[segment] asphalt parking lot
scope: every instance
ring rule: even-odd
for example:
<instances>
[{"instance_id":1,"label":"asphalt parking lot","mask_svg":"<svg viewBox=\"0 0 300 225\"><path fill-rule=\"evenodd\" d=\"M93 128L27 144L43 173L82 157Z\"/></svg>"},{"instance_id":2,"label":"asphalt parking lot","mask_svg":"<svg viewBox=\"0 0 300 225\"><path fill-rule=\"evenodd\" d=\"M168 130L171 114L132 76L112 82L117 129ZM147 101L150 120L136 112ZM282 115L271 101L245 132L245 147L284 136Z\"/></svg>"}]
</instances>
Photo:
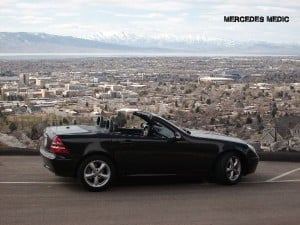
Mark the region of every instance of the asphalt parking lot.
<instances>
[{"instance_id":1,"label":"asphalt parking lot","mask_svg":"<svg viewBox=\"0 0 300 225\"><path fill-rule=\"evenodd\" d=\"M19 224L41 225L56 224L72 225L81 224L121 224L140 225L163 224L167 225L222 224L230 225L239 224L293 224L298 225L300 220L300 163L294 162L260 162L256 173L245 177L240 184L233 186L223 186L203 181L197 177L132 177L123 179L111 189L105 192L93 193L83 190L73 179L57 177L45 169L39 156L0 156L0 224L6 225Z\"/></svg>"}]
</instances>

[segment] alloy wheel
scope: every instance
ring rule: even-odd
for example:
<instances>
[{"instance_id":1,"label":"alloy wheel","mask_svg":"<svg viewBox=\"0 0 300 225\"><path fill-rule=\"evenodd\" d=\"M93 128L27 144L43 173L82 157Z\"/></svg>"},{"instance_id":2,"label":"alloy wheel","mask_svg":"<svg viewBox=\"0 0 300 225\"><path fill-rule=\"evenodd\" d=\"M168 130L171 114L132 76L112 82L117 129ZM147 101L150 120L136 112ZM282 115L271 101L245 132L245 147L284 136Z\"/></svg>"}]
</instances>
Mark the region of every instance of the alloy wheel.
<instances>
[{"instance_id":1,"label":"alloy wheel","mask_svg":"<svg viewBox=\"0 0 300 225\"><path fill-rule=\"evenodd\" d=\"M108 183L111 178L111 170L108 164L105 162L101 160L93 160L86 165L84 169L84 174L83 172L85 182L90 186L95 188L99 188L104 186Z\"/></svg>"},{"instance_id":2,"label":"alloy wheel","mask_svg":"<svg viewBox=\"0 0 300 225\"><path fill-rule=\"evenodd\" d=\"M228 179L233 182L240 178L241 172L241 163L239 157L232 155L228 160L226 164L226 174Z\"/></svg>"}]
</instances>

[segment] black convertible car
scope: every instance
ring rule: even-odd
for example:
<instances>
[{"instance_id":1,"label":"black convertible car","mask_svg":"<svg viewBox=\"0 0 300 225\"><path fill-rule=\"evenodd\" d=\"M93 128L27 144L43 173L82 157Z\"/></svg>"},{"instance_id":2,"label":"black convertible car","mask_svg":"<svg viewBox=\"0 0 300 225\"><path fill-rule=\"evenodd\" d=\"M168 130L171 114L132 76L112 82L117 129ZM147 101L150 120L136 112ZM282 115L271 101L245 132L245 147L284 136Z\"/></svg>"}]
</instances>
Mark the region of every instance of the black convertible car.
<instances>
[{"instance_id":1,"label":"black convertible car","mask_svg":"<svg viewBox=\"0 0 300 225\"><path fill-rule=\"evenodd\" d=\"M145 112L137 111L132 114L145 121L137 128L122 128L115 126L111 120L104 121L102 117L98 117L96 126L89 126L79 125L46 127L41 145L40 151L43 158L45 167L60 176L66 176L77 177L84 187L92 191L102 191L111 185L116 177L120 175L147 174L204 174L223 184L236 184L240 180L242 175L253 173L256 169L259 159L255 149L250 145L240 139L226 136L216 133L203 131L182 129L171 122L157 115Z\"/></svg>"}]
</instances>

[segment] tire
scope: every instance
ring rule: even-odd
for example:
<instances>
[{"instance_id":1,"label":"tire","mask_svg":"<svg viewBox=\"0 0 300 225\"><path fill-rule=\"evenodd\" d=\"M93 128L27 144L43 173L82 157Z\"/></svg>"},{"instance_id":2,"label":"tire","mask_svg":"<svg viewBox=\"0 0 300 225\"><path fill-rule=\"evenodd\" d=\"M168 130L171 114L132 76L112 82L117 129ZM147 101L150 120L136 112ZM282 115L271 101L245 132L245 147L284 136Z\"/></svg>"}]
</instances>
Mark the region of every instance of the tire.
<instances>
[{"instance_id":1,"label":"tire","mask_svg":"<svg viewBox=\"0 0 300 225\"><path fill-rule=\"evenodd\" d=\"M102 191L110 187L112 184L114 180L115 176L115 168L112 162L107 157L99 155L95 155L87 158L80 164L78 172L78 178L83 187L90 191Z\"/></svg>"},{"instance_id":2,"label":"tire","mask_svg":"<svg viewBox=\"0 0 300 225\"><path fill-rule=\"evenodd\" d=\"M223 184L231 185L236 184L239 182L242 176L242 161L240 157L237 153L232 152L224 154L217 163L216 168L216 176L215 176L218 183Z\"/></svg>"}]
</instances>

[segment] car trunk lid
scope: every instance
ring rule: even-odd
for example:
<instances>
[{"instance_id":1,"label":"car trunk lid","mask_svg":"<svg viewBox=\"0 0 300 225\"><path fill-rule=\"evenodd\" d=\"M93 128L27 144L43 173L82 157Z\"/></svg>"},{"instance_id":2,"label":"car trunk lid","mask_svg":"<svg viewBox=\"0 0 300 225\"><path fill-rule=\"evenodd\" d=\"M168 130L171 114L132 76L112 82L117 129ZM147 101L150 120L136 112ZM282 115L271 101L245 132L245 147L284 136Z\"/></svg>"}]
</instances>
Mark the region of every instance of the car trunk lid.
<instances>
[{"instance_id":1,"label":"car trunk lid","mask_svg":"<svg viewBox=\"0 0 300 225\"><path fill-rule=\"evenodd\" d=\"M42 141L41 146L42 147L48 151L50 148L51 144L53 140L56 136L65 135L82 134L93 133L94 133L98 130L93 126L76 125L72 125L70 126L55 126L47 127L44 132L44 135L41 141Z\"/></svg>"}]
</instances>

